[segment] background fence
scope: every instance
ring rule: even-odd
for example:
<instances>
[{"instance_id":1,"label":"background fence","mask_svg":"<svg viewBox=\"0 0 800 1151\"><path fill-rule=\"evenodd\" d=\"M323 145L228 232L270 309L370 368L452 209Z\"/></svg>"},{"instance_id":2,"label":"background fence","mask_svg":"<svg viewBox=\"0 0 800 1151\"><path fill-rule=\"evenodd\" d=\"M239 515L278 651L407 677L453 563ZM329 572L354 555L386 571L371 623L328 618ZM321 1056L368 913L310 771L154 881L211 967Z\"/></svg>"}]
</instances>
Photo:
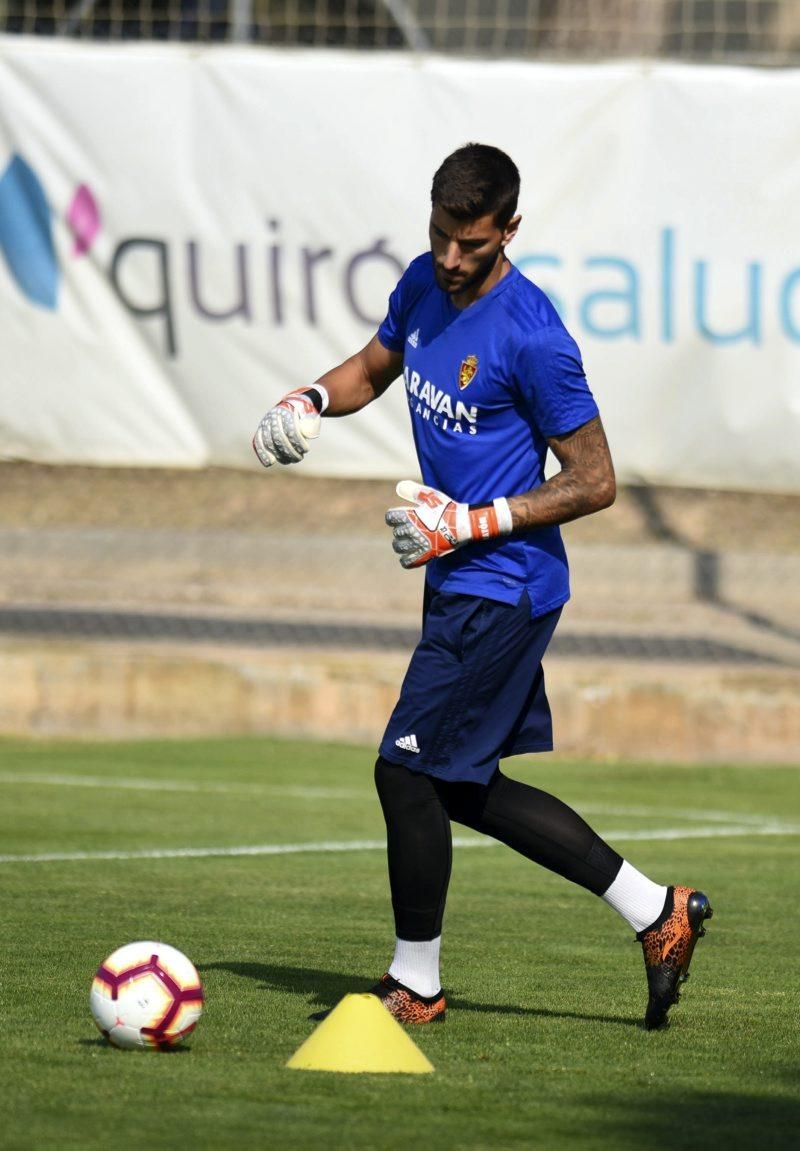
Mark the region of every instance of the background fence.
<instances>
[{"instance_id":1,"label":"background fence","mask_svg":"<svg viewBox=\"0 0 800 1151\"><path fill-rule=\"evenodd\" d=\"M404 49L473 55L549 59L590 59L631 56L727 62L743 61L781 65L796 64L800 58L800 8L794 0L378 0L93 0L0 0L0 28L9 32L109 39L158 39L248 42L288 46Z\"/></svg>"}]
</instances>

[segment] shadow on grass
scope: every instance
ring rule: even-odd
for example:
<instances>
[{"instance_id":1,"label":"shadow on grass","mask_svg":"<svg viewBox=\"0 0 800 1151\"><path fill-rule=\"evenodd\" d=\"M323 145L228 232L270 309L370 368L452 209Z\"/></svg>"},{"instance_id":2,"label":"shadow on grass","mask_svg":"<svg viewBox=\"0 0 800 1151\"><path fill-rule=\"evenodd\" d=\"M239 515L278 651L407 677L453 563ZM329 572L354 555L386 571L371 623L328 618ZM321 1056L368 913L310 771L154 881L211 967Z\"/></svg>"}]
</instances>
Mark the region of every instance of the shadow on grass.
<instances>
[{"instance_id":1,"label":"shadow on grass","mask_svg":"<svg viewBox=\"0 0 800 1151\"><path fill-rule=\"evenodd\" d=\"M363 993L374 982L374 978L306 968L249 962L217 962L197 966L201 973L214 970L224 971L260 982L263 989L277 989L304 996L314 1010L333 1008L346 993ZM482 1013L543 1018L569 1018L640 1028L640 1019L625 1016L605 1015L503 1004L485 1003L448 995L448 1008Z\"/></svg>"},{"instance_id":2,"label":"shadow on grass","mask_svg":"<svg viewBox=\"0 0 800 1151\"><path fill-rule=\"evenodd\" d=\"M83 1038L77 1041L77 1045L86 1048L98 1048L112 1051L123 1050L127 1050L135 1052L146 1052L155 1051L155 1048L148 1047L123 1049L117 1047L108 1040L102 1037L89 1039ZM170 1055L187 1054L192 1048L184 1042L172 1047L165 1047L158 1049L158 1053Z\"/></svg>"},{"instance_id":3,"label":"shadow on grass","mask_svg":"<svg viewBox=\"0 0 800 1151\"><path fill-rule=\"evenodd\" d=\"M729 1151L796 1151L800 1129L800 1099L783 1094L758 1095L735 1092L692 1090L659 1093L656 1089L637 1101L627 1092L624 1098L583 1096L580 1107L589 1106L596 1137L613 1136L615 1145L621 1148L646 1148L650 1151L688 1151L707 1148L710 1142Z\"/></svg>"}]
</instances>

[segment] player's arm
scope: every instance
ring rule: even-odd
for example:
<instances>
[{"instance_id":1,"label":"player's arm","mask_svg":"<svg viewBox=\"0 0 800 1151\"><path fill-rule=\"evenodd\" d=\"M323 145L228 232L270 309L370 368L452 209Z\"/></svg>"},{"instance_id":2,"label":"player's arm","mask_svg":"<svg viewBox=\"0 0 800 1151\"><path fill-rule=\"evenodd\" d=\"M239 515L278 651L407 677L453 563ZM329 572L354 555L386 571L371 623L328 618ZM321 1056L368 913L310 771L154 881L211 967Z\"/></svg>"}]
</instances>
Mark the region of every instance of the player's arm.
<instances>
[{"instance_id":1,"label":"player's arm","mask_svg":"<svg viewBox=\"0 0 800 1151\"><path fill-rule=\"evenodd\" d=\"M326 373L314 383L287 394L262 418L253 440L253 447L261 463L266 467L300 462L308 451L312 440L319 436L321 416L344 416L359 410L383 393L402 370L403 358L401 353L392 351L383 346L376 335L357 353Z\"/></svg>"},{"instance_id":2,"label":"player's arm","mask_svg":"<svg viewBox=\"0 0 800 1151\"><path fill-rule=\"evenodd\" d=\"M342 363L321 376L317 382L325 388L328 398L325 415L334 417L346 415L359 410L380 396L401 373L403 368L403 354L386 349L376 334L365 347Z\"/></svg>"},{"instance_id":3,"label":"player's arm","mask_svg":"<svg viewBox=\"0 0 800 1151\"><path fill-rule=\"evenodd\" d=\"M601 420L598 416L567 434L548 439L548 446L561 465L561 470L540 486L520 495L509 498L508 504L511 515L512 531L517 532L568 522L610 506L616 498L616 486L614 466Z\"/></svg>"},{"instance_id":4,"label":"player's arm","mask_svg":"<svg viewBox=\"0 0 800 1151\"><path fill-rule=\"evenodd\" d=\"M549 439L548 443L561 465L561 471L542 485L524 494L483 504L459 503L440 491L406 480L397 485L397 494L415 506L390 508L385 521L393 530L393 548L405 568L418 567L467 543L520 533L550 525L561 524L599 510L613 503L616 491L613 463L600 419L596 417L568 434Z\"/></svg>"}]
</instances>

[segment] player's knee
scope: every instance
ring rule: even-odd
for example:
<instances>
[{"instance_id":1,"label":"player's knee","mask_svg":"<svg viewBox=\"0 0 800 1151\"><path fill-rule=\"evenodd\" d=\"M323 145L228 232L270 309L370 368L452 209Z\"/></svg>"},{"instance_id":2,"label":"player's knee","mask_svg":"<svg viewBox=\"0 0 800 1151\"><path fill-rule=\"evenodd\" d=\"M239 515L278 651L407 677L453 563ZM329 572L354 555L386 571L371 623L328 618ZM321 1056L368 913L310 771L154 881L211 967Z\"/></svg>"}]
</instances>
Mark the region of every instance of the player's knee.
<instances>
[{"instance_id":1,"label":"player's knee","mask_svg":"<svg viewBox=\"0 0 800 1151\"><path fill-rule=\"evenodd\" d=\"M384 813L405 811L428 804L436 795L431 779L426 775L412 771L401 765L393 763L379 755L376 762L374 775L376 788Z\"/></svg>"}]
</instances>

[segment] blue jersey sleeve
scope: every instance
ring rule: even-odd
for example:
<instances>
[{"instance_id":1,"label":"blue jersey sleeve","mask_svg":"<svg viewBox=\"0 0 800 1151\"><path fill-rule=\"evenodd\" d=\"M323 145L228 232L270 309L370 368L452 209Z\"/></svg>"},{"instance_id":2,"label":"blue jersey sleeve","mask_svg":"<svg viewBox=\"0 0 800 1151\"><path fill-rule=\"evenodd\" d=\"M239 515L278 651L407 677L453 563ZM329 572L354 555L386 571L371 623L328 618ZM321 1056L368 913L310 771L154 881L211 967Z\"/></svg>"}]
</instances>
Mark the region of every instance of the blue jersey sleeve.
<instances>
[{"instance_id":1,"label":"blue jersey sleeve","mask_svg":"<svg viewBox=\"0 0 800 1151\"><path fill-rule=\"evenodd\" d=\"M579 349L564 327L550 326L537 332L523 346L517 356L514 374L515 382L525 407L531 415L542 435L548 437L567 434L599 415L598 408L587 382Z\"/></svg>"},{"instance_id":2,"label":"blue jersey sleeve","mask_svg":"<svg viewBox=\"0 0 800 1151\"><path fill-rule=\"evenodd\" d=\"M432 266L430 254L426 253L416 258L406 270L389 298L387 315L379 327L377 335L382 345L390 351L403 352L406 336L406 320L409 310L414 303L430 286L432 279Z\"/></svg>"},{"instance_id":3,"label":"blue jersey sleeve","mask_svg":"<svg viewBox=\"0 0 800 1151\"><path fill-rule=\"evenodd\" d=\"M404 317L405 313L403 288L404 278L400 280L389 298L388 311L378 330L378 337L382 345L390 351L399 352L403 350L405 339L405 326Z\"/></svg>"}]
</instances>

